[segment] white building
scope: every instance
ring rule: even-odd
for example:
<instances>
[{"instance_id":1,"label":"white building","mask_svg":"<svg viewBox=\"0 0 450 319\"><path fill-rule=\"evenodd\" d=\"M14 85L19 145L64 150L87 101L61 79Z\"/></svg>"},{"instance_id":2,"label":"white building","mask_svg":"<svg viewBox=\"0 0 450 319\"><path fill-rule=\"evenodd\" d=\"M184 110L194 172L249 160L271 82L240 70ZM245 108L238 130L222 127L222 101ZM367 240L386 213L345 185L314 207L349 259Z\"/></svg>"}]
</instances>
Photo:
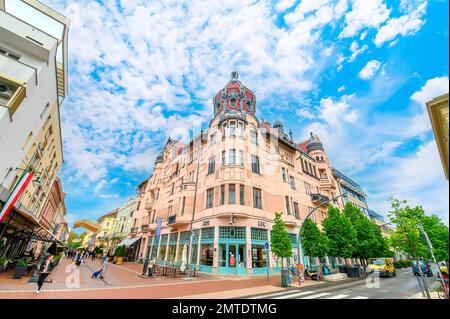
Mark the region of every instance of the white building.
<instances>
[{"instance_id":1,"label":"white building","mask_svg":"<svg viewBox=\"0 0 450 319\"><path fill-rule=\"evenodd\" d=\"M48 164L55 161L62 165L62 147L59 109L63 100L67 93L67 35L69 24L69 20L58 13L35 0L0 0L0 158L0 190L7 193L21 174L17 167L24 169L30 166L37 170L37 163L42 162L41 168L45 177L56 178L56 174L61 165L51 168ZM36 206L31 203L32 194L28 194L30 203L23 203L28 207ZM44 148L52 142L51 148L44 155Z\"/></svg>"},{"instance_id":2,"label":"white building","mask_svg":"<svg viewBox=\"0 0 450 319\"><path fill-rule=\"evenodd\" d=\"M11 257L20 254L28 241L49 242L53 230L42 226L42 212L63 162L62 142L60 120L60 107L67 94L68 40L69 20L59 13L36 0L0 0L0 209L4 205L14 186L24 171L34 170L35 174L33 183L29 183L8 215L0 224L0 241L4 242L6 253ZM11 234L27 234L22 239Z\"/></svg>"}]
</instances>

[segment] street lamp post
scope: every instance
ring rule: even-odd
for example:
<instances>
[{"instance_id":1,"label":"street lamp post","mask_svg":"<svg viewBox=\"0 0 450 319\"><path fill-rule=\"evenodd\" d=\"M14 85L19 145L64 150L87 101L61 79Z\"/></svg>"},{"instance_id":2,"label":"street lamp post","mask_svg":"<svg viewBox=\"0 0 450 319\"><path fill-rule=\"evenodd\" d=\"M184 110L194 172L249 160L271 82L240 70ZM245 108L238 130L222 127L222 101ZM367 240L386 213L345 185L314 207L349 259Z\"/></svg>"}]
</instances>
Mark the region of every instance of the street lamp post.
<instances>
[{"instance_id":1,"label":"street lamp post","mask_svg":"<svg viewBox=\"0 0 450 319\"><path fill-rule=\"evenodd\" d=\"M305 218L301 224L299 230L297 241L297 255L299 260L299 264L303 264L303 257L301 245L302 238L301 233L305 222L307 218L308 218L319 208L331 202L336 200L337 198L342 197L346 198L347 194L342 193L324 202L323 202L312 210L309 213Z\"/></svg>"}]
</instances>

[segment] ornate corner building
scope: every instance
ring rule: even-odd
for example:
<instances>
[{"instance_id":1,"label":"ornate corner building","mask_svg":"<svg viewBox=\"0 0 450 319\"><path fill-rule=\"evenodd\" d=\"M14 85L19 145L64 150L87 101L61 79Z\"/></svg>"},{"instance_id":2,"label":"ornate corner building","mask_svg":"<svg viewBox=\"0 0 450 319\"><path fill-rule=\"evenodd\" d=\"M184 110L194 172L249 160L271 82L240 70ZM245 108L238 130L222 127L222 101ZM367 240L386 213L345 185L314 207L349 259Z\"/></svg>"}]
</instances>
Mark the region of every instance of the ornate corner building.
<instances>
[{"instance_id":1,"label":"ornate corner building","mask_svg":"<svg viewBox=\"0 0 450 319\"><path fill-rule=\"evenodd\" d=\"M328 199L340 194L342 176L337 177L319 137L313 134L306 140L297 143L292 137L292 132L285 132L282 122L269 123L256 118L256 95L239 81L237 72L232 72L230 81L213 98L214 117L207 128L187 144L169 139L160 155L157 157L152 175L140 184L136 210L131 221L131 236L140 242L139 258L156 258L158 264L181 264L184 245L189 245L192 235L191 264L195 264L200 272L251 275L265 274L267 264L273 272L281 268L280 260L271 254L267 257L264 246L266 242L270 242L272 223L276 212L283 212L282 218L291 237L294 256L292 262L297 261L297 239L299 227L310 211ZM322 220L327 217L327 208L323 207L314 212L311 218L320 225ZM336 257L327 257L324 261L332 267L341 262ZM162 220L160 238L156 240L157 219ZM314 266L317 260L305 256L304 263ZM343 208L344 202L336 201L335 205Z\"/></svg>"}]
</instances>

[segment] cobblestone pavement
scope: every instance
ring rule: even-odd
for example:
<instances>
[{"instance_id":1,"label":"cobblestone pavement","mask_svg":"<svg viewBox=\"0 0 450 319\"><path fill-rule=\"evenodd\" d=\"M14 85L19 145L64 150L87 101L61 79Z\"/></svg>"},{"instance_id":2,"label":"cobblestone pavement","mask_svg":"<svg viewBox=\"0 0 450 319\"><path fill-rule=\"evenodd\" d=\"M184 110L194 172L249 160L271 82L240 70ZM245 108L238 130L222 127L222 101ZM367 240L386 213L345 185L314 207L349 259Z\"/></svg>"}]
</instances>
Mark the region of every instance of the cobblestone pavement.
<instances>
[{"instance_id":1,"label":"cobblestone pavement","mask_svg":"<svg viewBox=\"0 0 450 319\"><path fill-rule=\"evenodd\" d=\"M159 277L155 278L142 278L138 276L142 271L143 264L127 263L121 265L109 264L104 280L91 278L93 271L100 269L100 261L94 261L88 260L77 269L68 259L63 259L49 277L53 283L45 283L40 294L35 294L36 283L29 283L27 278L18 280L10 279L11 274L1 274L0 279L0 299L93 299L126 298L134 299L185 298L234 298L252 294L276 292L287 288L281 288L279 282L279 275L271 276L269 285L266 277L254 278L244 278L237 276L229 276L225 277L206 275L201 275L193 279ZM307 286L317 284L308 281L303 285Z\"/></svg>"}]
</instances>

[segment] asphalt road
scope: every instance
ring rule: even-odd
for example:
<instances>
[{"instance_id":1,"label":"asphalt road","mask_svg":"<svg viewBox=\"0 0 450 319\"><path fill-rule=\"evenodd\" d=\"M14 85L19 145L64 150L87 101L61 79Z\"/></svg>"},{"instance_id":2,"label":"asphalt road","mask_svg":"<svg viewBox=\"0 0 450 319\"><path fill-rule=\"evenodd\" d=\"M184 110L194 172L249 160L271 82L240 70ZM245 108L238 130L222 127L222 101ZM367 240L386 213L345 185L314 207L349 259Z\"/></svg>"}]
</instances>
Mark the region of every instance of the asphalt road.
<instances>
[{"instance_id":1,"label":"asphalt road","mask_svg":"<svg viewBox=\"0 0 450 319\"><path fill-rule=\"evenodd\" d=\"M373 283L370 276L368 279L326 283L321 285L302 288L291 288L283 292L242 297L252 299L407 299L421 291L418 282L418 277L414 276L410 268L397 271L397 277L385 278L381 278L375 277ZM428 277L429 285L433 288L438 285L436 276Z\"/></svg>"}]
</instances>

